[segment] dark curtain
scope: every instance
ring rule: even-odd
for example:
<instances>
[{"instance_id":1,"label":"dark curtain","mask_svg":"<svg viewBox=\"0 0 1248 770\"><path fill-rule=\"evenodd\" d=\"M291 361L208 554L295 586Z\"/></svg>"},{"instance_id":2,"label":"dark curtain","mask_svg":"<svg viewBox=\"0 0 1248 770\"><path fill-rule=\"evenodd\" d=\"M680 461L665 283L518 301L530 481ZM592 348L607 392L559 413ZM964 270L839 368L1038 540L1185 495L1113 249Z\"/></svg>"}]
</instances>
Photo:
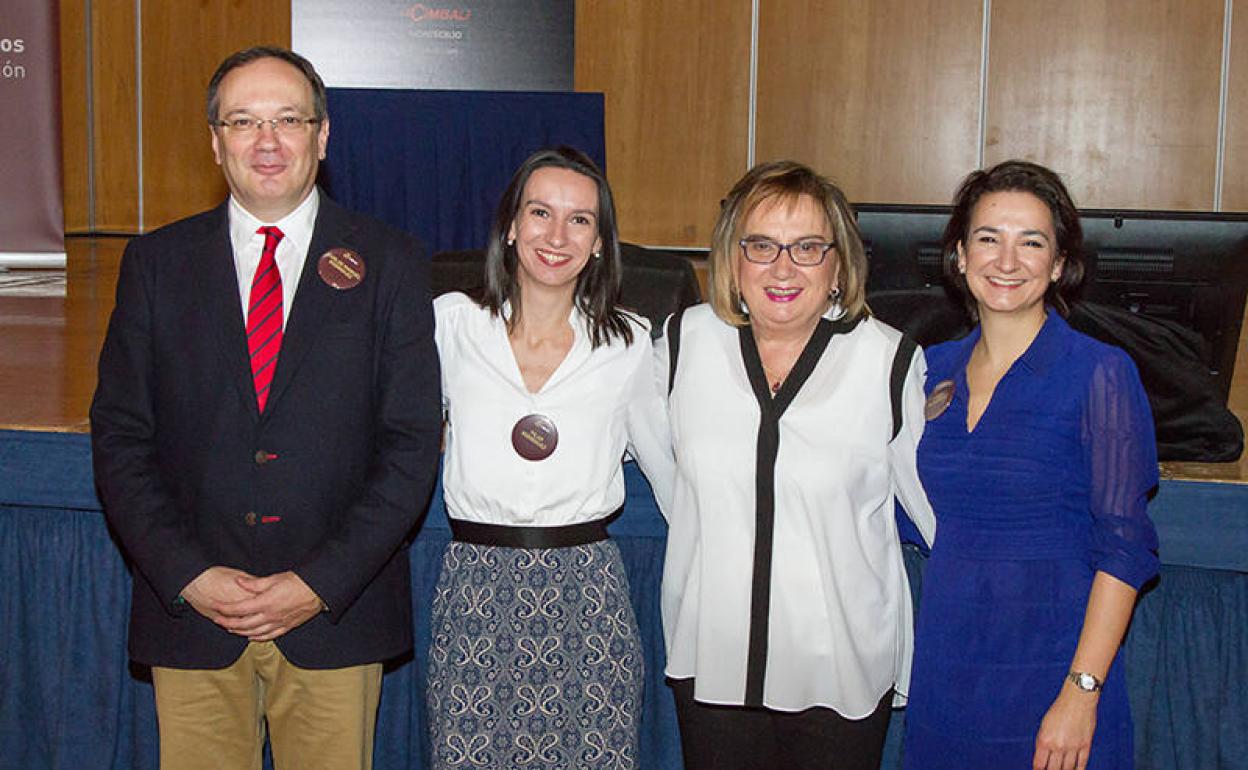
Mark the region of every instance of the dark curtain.
<instances>
[{"instance_id":1,"label":"dark curtain","mask_svg":"<svg viewBox=\"0 0 1248 770\"><path fill-rule=\"evenodd\" d=\"M490 222L505 186L522 160L538 149L563 144L575 146L606 170L602 93L435 91L368 89L328 89L330 136L326 160L322 165L321 182L331 197L346 207L371 214L420 238L431 252L484 247Z\"/></svg>"}]
</instances>

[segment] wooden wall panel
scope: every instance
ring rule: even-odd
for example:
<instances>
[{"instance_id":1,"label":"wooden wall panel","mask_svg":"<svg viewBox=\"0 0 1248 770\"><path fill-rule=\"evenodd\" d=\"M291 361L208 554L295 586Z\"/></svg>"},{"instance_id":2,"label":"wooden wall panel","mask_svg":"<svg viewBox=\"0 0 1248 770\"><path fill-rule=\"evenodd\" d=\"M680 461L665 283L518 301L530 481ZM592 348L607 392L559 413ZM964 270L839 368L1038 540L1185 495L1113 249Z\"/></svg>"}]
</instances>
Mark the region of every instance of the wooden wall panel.
<instances>
[{"instance_id":1,"label":"wooden wall panel","mask_svg":"<svg viewBox=\"0 0 1248 770\"><path fill-rule=\"evenodd\" d=\"M866 4L852 0L764 0L760 9L757 130L757 160L791 158L807 163L835 179L855 202L942 203L949 201L956 183L976 165L977 153L982 16L982 0L883 0Z\"/></svg>"},{"instance_id":2,"label":"wooden wall panel","mask_svg":"<svg viewBox=\"0 0 1248 770\"><path fill-rule=\"evenodd\" d=\"M165 0L143 0L143 169L144 227L146 231L218 204L228 192L221 174L213 160L204 106L207 81L221 60L233 51L256 44L290 45L290 0L200 0L196 2L169 2Z\"/></svg>"},{"instance_id":3,"label":"wooden wall panel","mask_svg":"<svg viewBox=\"0 0 1248 770\"><path fill-rule=\"evenodd\" d=\"M576 90L605 92L608 173L619 205L622 236L627 240L653 245L705 247L709 242L720 199L747 167L751 0L686 0L677 4L660 0L576 0Z\"/></svg>"},{"instance_id":4,"label":"wooden wall panel","mask_svg":"<svg viewBox=\"0 0 1248 770\"><path fill-rule=\"evenodd\" d=\"M1224 211L1248 211L1248 2L1241 0L1235 4L1230 57L1226 125L1226 137L1222 194ZM1248 410L1248 399L1243 406ZM1248 362L1248 356L1240 359Z\"/></svg>"},{"instance_id":5,"label":"wooden wall panel","mask_svg":"<svg viewBox=\"0 0 1248 770\"><path fill-rule=\"evenodd\" d=\"M985 162L989 164L1015 156L1041 161L1064 175L1079 206L1166 209L1210 209L1213 203L1224 2L1220 0L997 0L992 3Z\"/></svg>"},{"instance_id":6,"label":"wooden wall panel","mask_svg":"<svg viewBox=\"0 0 1248 770\"><path fill-rule=\"evenodd\" d=\"M93 112L92 128L94 140L95 231L134 233L139 225L138 142L136 102L136 9L134 0L90 0L92 35L92 76L91 80Z\"/></svg>"},{"instance_id":7,"label":"wooden wall panel","mask_svg":"<svg viewBox=\"0 0 1248 770\"><path fill-rule=\"evenodd\" d=\"M64 221L67 234L89 232L91 222L89 184L91 170L88 146L90 131L87 102L88 96L88 63L87 59L89 32L87 25L86 0L62 0L59 7L60 68Z\"/></svg>"}]
</instances>

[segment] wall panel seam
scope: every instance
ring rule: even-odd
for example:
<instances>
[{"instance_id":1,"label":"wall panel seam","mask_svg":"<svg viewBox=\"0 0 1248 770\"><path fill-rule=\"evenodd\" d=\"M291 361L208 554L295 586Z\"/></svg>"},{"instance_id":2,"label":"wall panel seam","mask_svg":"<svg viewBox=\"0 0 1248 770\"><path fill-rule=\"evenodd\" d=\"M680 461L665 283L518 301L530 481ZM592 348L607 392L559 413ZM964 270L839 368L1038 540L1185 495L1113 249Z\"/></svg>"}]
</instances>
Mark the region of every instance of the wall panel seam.
<instances>
[{"instance_id":1,"label":"wall panel seam","mask_svg":"<svg viewBox=\"0 0 1248 770\"><path fill-rule=\"evenodd\" d=\"M97 226L96 205L96 178L95 143L96 124L95 118L94 65L93 0L86 0L84 4L85 28L85 69L86 149L87 206L87 232L94 232Z\"/></svg>"},{"instance_id":2,"label":"wall panel seam","mask_svg":"<svg viewBox=\"0 0 1248 770\"><path fill-rule=\"evenodd\" d=\"M977 150L976 167L981 169L985 166L986 147L988 82L991 24L991 0L983 0L982 11L981 40L981 58L979 92L979 105L977 121Z\"/></svg>"},{"instance_id":3,"label":"wall panel seam","mask_svg":"<svg viewBox=\"0 0 1248 770\"><path fill-rule=\"evenodd\" d=\"M137 231L141 233L145 232L144 209L144 142L143 119L143 48L142 25L142 0L134 0L135 8L135 80L136 127L137 157L137 210L138 214Z\"/></svg>"},{"instance_id":4,"label":"wall panel seam","mask_svg":"<svg viewBox=\"0 0 1248 770\"><path fill-rule=\"evenodd\" d=\"M1233 12L1234 0L1225 0L1222 53L1220 68L1220 82L1215 171L1213 205L1214 211L1221 212L1223 208L1223 197L1226 145L1226 129L1228 105L1233 21Z\"/></svg>"},{"instance_id":5,"label":"wall panel seam","mask_svg":"<svg viewBox=\"0 0 1248 770\"><path fill-rule=\"evenodd\" d=\"M749 82L747 128L747 170L755 165L756 149L757 88L759 48L759 21L761 0L752 0Z\"/></svg>"}]
</instances>

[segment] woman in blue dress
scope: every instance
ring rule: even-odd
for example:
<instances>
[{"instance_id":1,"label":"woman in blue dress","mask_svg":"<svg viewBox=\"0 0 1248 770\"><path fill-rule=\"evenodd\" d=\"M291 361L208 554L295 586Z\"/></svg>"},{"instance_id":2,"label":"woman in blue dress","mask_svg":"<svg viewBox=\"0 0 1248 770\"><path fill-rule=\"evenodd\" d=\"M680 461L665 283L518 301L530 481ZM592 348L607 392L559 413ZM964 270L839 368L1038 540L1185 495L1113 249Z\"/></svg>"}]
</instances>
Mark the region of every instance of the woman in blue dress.
<instances>
[{"instance_id":1,"label":"woman in blue dress","mask_svg":"<svg viewBox=\"0 0 1248 770\"><path fill-rule=\"evenodd\" d=\"M1082 235L1077 212L1058 175L1034 163L1011 161L971 174L960 187L944 237L946 274L960 291L978 325L969 336L928 350L927 425L918 453L919 472L941 526L927 568L917 631L905 750L906 768L1011 769L1132 768L1132 725L1119 650L1140 586L1157 573L1156 535L1145 508L1158 477L1151 412L1134 366L1126 354L1072 330L1062 317L1083 276Z\"/></svg>"}]
</instances>

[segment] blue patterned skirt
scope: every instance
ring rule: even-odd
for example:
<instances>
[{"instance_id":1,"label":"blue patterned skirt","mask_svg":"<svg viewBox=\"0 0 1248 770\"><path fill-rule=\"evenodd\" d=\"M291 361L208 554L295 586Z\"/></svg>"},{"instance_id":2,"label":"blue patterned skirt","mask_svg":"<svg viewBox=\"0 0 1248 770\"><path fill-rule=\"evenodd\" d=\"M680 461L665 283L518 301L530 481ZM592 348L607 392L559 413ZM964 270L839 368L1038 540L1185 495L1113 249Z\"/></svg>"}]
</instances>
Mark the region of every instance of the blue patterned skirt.
<instances>
[{"instance_id":1,"label":"blue patterned skirt","mask_svg":"<svg viewBox=\"0 0 1248 770\"><path fill-rule=\"evenodd\" d=\"M615 544L607 540L586 545L551 549L521 549L452 542L446 549L433 604L427 695L434 768L633 768L637 766L638 734L643 678L643 657L622 560Z\"/></svg>"}]
</instances>

